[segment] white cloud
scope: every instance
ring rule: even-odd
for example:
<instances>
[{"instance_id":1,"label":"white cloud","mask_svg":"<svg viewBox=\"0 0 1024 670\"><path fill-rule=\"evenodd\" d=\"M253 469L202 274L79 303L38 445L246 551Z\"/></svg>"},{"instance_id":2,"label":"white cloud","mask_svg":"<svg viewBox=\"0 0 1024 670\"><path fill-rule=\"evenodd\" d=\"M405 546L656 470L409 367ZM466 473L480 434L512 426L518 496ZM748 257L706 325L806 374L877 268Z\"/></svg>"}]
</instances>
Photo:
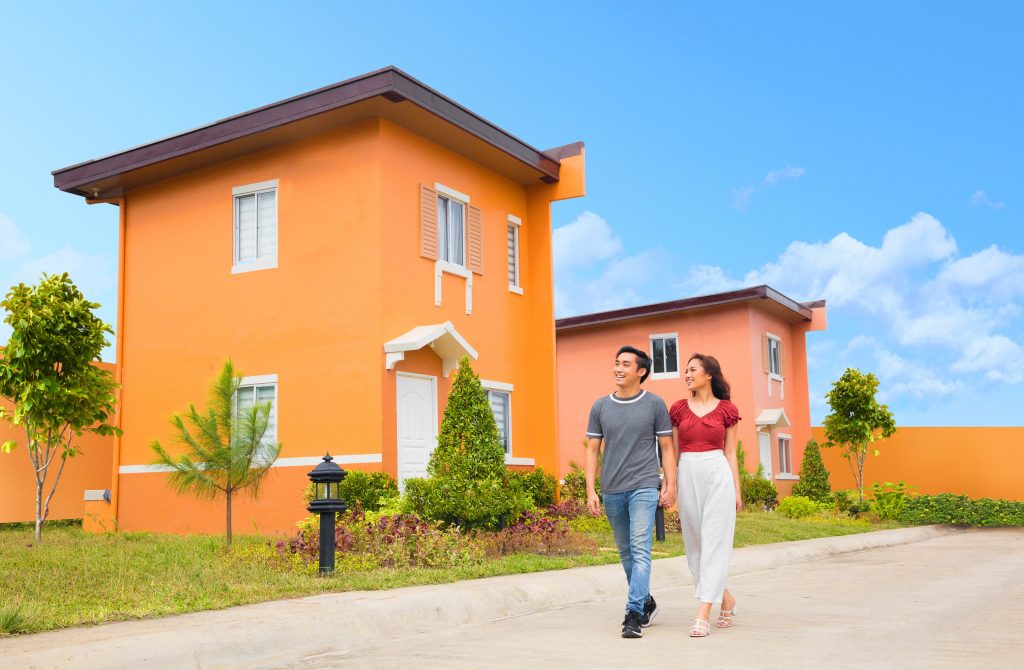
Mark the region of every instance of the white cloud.
<instances>
[{"instance_id":1,"label":"white cloud","mask_svg":"<svg viewBox=\"0 0 1024 670\"><path fill-rule=\"evenodd\" d=\"M997 334L971 340L967 344L962 356L952 367L956 372L973 373L983 373L987 380L1014 383L1024 381L1024 351L1021 346L1004 335Z\"/></svg>"},{"instance_id":2,"label":"white cloud","mask_svg":"<svg viewBox=\"0 0 1024 670\"><path fill-rule=\"evenodd\" d=\"M749 206L755 191L772 188L782 182L796 179L803 176L806 172L804 168L787 166L786 167L770 170L759 184L742 186L733 189L731 207L745 211Z\"/></svg>"},{"instance_id":3,"label":"white cloud","mask_svg":"<svg viewBox=\"0 0 1024 670\"><path fill-rule=\"evenodd\" d=\"M984 190L978 190L969 197L969 204L973 206L982 206L994 209L1002 209L1006 203L991 200Z\"/></svg>"},{"instance_id":4,"label":"white cloud","mask_svg":"<svg viewBox=\"0 0 1024 670\"><path fill-rule=\"evenodd\" d=\"M628 256L622 255L623 244L603 218L591 212L584 212L571 223L553 230L553 251L555 267L555 312L560 317L613 309L640 304L645 301L641 296L645 293L644 288L656 284L671 285L665 279L671 260L668 254L660 247L653 247Z\"/></svg>"},{"instance_id":5,"label":"white cloud","mask_svg":"<svg viewBox=\"0 0 1024 670\"><path fill-rule=\"evenodd\" d=\"M791 167L787 167L769 171L762 182L766 186L772 186L782 181L799 178L805 174L805 169L800 167Z\"/></svg>"},{"instance_id":6,"label":"white cloud","mask_svg":"<svg viewBox=\"0 0 1024 670\"><path fill-rule=\"evenodd\" d=\"M9 261L16 260L23 257L29 253L30 249L30 245L28 240L21 232L12 219L0 213L0 261Z\"/></svg>"},{"instance_id":7,"label":"white cloud","mask_svg":"<svg viewBox=\"0 0 1024 670\"><path fill-rule=\"evenodd\" d=\"M874 335L855 336L838 356L843 359L870 351L879 367L892 371L884 378L886 394L921 397L948 394L974 382L970 377L1012 384L1024 382L1024 351L1019 340L1020 328L1011 329L1024 311L1024 257L991 247L959 259L956 241L939 221L926 213L918 213L906 223L887 231L880 246L871 246L843 232L826 242L793 242L777 259L735 280L718 266L694 266L678 288L687 293L726 290L765 283L798 300L826 299L830 310L842 313L846 319L861 319ZM892 347L907 347L906 355L892 351Z\"/></svg>"},{"instance_id":8,"label":"white cloud","mask_svg":"<svg viewBox=\"0 0 1024 670\"><path fill-rule=\"evenodd\" d=\"M716 266L702 265L696 265L690 267L688 276L676 286L684 295L704 295L734 290L743 286L743 282L728 277L722 268Z\"/></svg>"},{"instance_id":9,"label":"white cloud","mask_svg":"<svg viewBox=\"0 0 1024 670\"><path fill-rule=\"evenodd\" d=\"M940 285L953 291L962 288L975 289L983 287L994 293L997 300L1007 300L1024 295L1024 255L1016 255L1004 252L994 245L969 256L953 261L942 269L937 278Z\"/></svg>"},{"instance_id":10,"label":"white cloud","mask_svg":"<svg viewBox=\"0 0 1024 670\"><path fill-rule=\"evenodd\" d=\"M600 216L586 210L569 224L553 229L553 253L555 269L562 270L608 259L622 251L622 240L616 236L606 221Z\"/></svg>"}]
</instances>

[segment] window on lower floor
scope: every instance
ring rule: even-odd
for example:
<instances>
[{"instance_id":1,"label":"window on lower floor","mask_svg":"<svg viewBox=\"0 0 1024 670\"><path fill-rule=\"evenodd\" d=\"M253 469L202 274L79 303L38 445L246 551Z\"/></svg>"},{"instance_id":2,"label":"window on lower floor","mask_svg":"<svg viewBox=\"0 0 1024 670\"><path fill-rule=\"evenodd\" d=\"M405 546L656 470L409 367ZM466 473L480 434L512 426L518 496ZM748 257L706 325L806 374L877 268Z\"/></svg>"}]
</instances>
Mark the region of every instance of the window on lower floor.
<instances>
[{"instance_id":1,"label":"window on lower floor","mask_svg":"<svg viewBox=\"0 0 1024 670\"><path fill-rule=\"evenodd\" d=\"M506 454L511 454L510 436L511 392L502 390L487 389L486 392L489 403L497 425L500 438Z\"/></svg>"},{"instance_id":2,"label":"window on lower floor","mask_svg":"<svg viewBox=\"0 0 1024 670\"><path fill-rule=\"evenodd\" d=\"M671 334L656 334L650 336L652 364L652 378L677 378L679 374L678 345L678 336L675 332Z\"/></svg>"},{"instance_id":3,"label":"window on lower floor","mask_svg":"<svg viewBox=\"0 0 1024 670\"><path fill-rule=\"evenodd\" d=\"M269 404L268 426L261 442L261 447L267 450L272 449L277 442L277 386L276 375L263 375L265 376L243 378L235 396L235 416L240 418L245 416L256 404Z\"/></svg>"},{"instance_id":4,"label":"window on lower floor","mask_svg":"<svg viewBox=\"0 0 1024 670\"><path fill-rule=\"evenodd\" d=\"M792 470L791 447L791 440L789 435L779 435L778 440L780 474L793 474Z\"/></svg>"}]
</instances>

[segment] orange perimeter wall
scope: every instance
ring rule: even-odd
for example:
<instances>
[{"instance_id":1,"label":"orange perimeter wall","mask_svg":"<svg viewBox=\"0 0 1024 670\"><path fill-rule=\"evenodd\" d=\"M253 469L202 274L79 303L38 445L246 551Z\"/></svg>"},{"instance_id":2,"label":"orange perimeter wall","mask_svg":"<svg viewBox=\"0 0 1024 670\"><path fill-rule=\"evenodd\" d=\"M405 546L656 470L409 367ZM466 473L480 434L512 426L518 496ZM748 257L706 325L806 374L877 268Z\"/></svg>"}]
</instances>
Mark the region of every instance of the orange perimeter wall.
<instances>
[{"instance_id":1,"label":"orange perimeter wall","mask_svg":"<svg viewBox=\"0 0 1024 670\"><path fill-rule=\"evenodd\" d=\"M867 458L864 477L866 488L875 482L902 481L916 488L916 492L930 494L946 493L965 494L974 498L982 497L1024 500L1024 461L1018 456L1024 444L1024 427L908 427L898 429L896 434L876 446L881 454ZM854 488L854 480L848 464L836 448L822 450L822 454L833 488ZM820 442L824 441L823 428L813 427L812 436Z\"/></svg>"},{"instance_id":2,"label":"orange perimeter wall","mask_svg":"<svg viewBox=\"0 0 1024 670\"><path fill-rule=\"evenodd\" d=\"M49 519L62 519L83 518L84 502L83 496L86 489L110 489L112 474L112 454L115 438L85 434L77 444L81 447L81 452L67 462L56 492L50 504ZM24 432L0 420L0 444L11 438L18 441L18 447L9 454L0 453L0 523L28 521L35 521L35 479L32 466L25 446ZM59 466L59 460L54 460L44 493L48 492Z\"/></svg>"}]
</instances>

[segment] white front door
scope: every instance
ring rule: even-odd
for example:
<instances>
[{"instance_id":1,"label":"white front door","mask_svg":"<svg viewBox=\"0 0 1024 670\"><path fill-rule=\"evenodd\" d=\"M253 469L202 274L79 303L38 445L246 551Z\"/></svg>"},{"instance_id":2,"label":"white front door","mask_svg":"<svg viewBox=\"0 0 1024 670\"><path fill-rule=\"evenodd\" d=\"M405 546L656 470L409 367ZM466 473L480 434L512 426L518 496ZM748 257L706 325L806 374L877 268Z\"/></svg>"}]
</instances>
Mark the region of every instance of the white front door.
<instances>
[{"instance_id":1,"label":"white front door","mask_svg":"<svg viewBox=\"0 0 1024 670\"><path fill-rule=\"evenodd\" d=\"M404 480L411 477L422 477L426 475L429 458L436 445L438 428L437 413L437 377L418 375L407 373L396 373L397 453L397 469L399 486L403 488Z\"/></svg>"},{"instance_id":2,"label":"white front door","mask_svg":"<svg viewBox=\"0 0 1024 670\"><path fill-rule=\"evenodd\" d=\"M771 444L771 437L769 432L763 431L758 432L759 444L759 452L760 462L763 466L764 475L769 481L772 477Z\"/></svg>"}]
</instances>

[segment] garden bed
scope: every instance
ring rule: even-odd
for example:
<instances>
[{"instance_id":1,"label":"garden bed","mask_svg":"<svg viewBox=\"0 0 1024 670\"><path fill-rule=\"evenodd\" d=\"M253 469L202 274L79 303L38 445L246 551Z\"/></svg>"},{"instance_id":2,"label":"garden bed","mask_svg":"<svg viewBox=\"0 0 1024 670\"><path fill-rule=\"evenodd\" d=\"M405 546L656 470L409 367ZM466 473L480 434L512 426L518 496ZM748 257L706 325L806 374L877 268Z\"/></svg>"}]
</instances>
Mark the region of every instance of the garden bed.
<instances>
[{"instance_id":1,"label":"garden bed","mask_svg":"<svg viewBox=\"0 0 1024 670\"><path fill-rule=\"evenodd\" d=\"M308 564L285 561L276 545L288 539L236 535L232 548L225 549L223 536L186 536L143 533L85 534L77 527L47 527L40 547L34 544L30 528L0 528L0 633L35 632L77 625L183 613L330 592L383 589L611 563L619 560L606 519L581 517L572 521L573 535L569 542L550 549L556 554L567 546L577 552L565 555L538 554L535 546L516 551L516 539L502 541L504 549L515 552L497 556L492 536L466 537L471 557L442 567L383 567L361 570L344 569L346 558L339 554L339 571L329 578L318 577ZM841 535L894 527L841 517L790 519L764 512L743 512L737 519L736 546L742 546ZM656 559L683 554L681 535L670 531L665 542L655 542L654 553ZM438 545L446 552L452 547L442 542Z\"/></svg>"}]
</instances>

